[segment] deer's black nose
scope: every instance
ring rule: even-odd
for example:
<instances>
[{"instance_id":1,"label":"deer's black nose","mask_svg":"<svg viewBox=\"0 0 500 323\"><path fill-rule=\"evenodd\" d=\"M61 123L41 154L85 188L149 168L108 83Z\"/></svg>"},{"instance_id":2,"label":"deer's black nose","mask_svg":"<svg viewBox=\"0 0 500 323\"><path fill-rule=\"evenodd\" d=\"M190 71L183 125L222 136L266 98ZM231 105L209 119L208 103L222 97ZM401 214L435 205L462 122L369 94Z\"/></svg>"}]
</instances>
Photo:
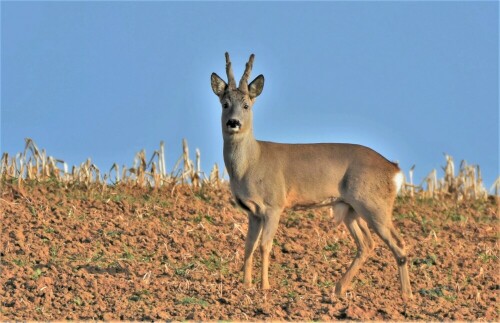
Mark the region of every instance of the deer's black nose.
<instances>
[{"instance_id":1,"label":"deer's black nose","mask_svg":"<svg viewBox=\"0 0 500 323\"><path fill-rule=\"evenodd\" d=\"M231 119L227 121L226 125L231 128L241 127L241 124L239 120L235 119Z\"/></svg>"}]
</instances>

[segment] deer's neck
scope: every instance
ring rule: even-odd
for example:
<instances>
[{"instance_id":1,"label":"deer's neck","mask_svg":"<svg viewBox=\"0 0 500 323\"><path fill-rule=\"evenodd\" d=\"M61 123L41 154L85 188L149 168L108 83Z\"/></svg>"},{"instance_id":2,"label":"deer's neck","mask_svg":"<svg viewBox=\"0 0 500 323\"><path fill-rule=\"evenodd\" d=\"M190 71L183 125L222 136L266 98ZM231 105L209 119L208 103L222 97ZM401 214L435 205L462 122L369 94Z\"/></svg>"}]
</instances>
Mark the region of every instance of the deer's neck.
<instances>
[{"instance_id":1,"label":"deer's neck","mask_svg":"<svg viewBox=\"0 0 500 323\"><path fill-rule=\"evenodd\" d=\"M255 139L251 131L243 136L228 136L224 138L224 157L225 165L231 179L236 180L243 178L247 171L257 163L260 153L260 148L258 143Z\"/></svg>"}]
</instances>

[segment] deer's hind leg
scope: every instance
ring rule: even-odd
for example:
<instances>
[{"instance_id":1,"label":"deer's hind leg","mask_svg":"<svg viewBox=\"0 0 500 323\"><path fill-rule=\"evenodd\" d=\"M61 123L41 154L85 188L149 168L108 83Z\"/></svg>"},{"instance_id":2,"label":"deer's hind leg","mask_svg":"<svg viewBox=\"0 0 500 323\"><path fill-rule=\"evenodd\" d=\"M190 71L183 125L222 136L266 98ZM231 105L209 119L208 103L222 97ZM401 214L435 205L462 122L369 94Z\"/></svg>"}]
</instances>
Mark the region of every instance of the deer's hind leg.
<instances>
[{"instance_id":1,"label":"deer's hind leg","mask_svg":"<svg viewBox=\"0 0 500 323\"><path fill-rule=\"evenodd\" d=\"M356 219L357 223L360 228L362 232L364 237L364 241L367 248L368 252L370 252L374 249L375 245L375 243L372 238L370 231L366 222L359 216Z\"/></svg>"},{"instance_id":2,"label":"deer's hind leg","mask_svg":"<svg viewBox=\"0 0 500 323\"><path fill-rule=\"evenodd\" d=\"M364 207L360 209L364 216L369 222L370 226L374 231L390 249L397 263L400 283L401 285L402 297L407 300L412 298L412 294L407 263L407 254L404 241L400 235L394 227L392 220L392 204L391 207L386 208L374 207L370 209Z\"/></svg>"},{"instance_id":3,"label":"deer's hind leg","mask_svg":"<svg viewBox=\"0 0 500 323\"><path fill-rule=\"evenodd\" d=\"M392 252L395 258L397 263L402 294L403 298L408 300L412 298L412 293L411 289L408 269L407 264L407 255L404 242L394 227L391 220L387 224L380 224L378 223L374 225L374 230L379 236L386 244Z\"/></svg>"},{"instance_id":4,"label":"deer's hind leg","mask_svg":"<svg viewBox=\"0 0 500 323\"><path fill-rule=\"evenodd\" d=\"M353 278L357 273L361 267L367 260L370 253L373 249L374 245L370 232L366 224L353 209L353 208L346 204L335 206L335 212L344 212L346 215L338 214L338 218L342 216L343 220L355 242L358 250L356 256L347 271L337 283L335 289L335 294L338 296L342 296L349 287Z\"/></svg>"}]
</instances>

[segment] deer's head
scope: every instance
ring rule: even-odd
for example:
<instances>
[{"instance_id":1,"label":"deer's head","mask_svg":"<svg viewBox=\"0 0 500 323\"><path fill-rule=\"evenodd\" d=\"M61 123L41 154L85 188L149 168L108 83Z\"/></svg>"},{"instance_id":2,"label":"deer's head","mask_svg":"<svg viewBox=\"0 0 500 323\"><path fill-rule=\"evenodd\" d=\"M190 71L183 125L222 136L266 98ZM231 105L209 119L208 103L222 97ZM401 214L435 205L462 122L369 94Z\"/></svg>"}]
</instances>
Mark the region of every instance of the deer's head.
<instances>
[{"instance_id":1,"label":"deer's head","mask_svg":"<svg viewBox=\"0 0 500 323\"><path fill-rule=\"evenodd\" d=\"M236 85L230 61L229 55L226 51L225 55L226 59L226 71L228 79L228 84L220 77L216 73L212 73L211 78L211 86L214 93L219 97L222 108L222 115L221 119L223 135L225 137L236 137L243 136L252 130L252 108L256 98L262 92L264 84L264 77L262 74L256 77L252 82L248 84L248 79L250 75L254 58L253 53L250 57L238 87Z\"/></svg>"}]
</instances>

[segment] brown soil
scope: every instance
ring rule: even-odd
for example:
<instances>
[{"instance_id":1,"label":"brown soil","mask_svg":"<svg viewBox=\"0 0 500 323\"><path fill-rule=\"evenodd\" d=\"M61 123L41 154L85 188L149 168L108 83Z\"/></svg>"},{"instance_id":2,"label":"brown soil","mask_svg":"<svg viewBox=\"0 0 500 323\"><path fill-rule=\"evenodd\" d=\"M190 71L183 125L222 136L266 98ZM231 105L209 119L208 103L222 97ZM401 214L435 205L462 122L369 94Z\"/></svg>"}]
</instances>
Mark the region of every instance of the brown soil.
<instances>
[{"instance_id":1,"label":"brown soil","mask_svg":"<svg viewBox=\"0 0 500 323\"><path fill-rule=\"evenodd\" d=\"M233 206L228 188L193 190L188 187L165 188L158 191L138 188L65 188L56 183L27 185L22 189L4 182L0 195L1 237L0 320L57 320L61 319L116 320L330 320L344 319L365 320L499 320L499 213L496 201L459 203L430 200L398 200L394 213L395 224L407 242L410 260L410 277L415 299L406 304L401 300L396 266L391 254L377 237L377 246L370 259L354 280L352 287L343 299L333 296L334 285L349 265L355 253L355 246L344 225L334 228L327 209L283 214L272 254L270 271L271 291L263 292L257 288L243 289L241 267L247 223L245 214ZM257 285L260 259L256 252L254 276Z\"/></svg>"}]
</instances>

